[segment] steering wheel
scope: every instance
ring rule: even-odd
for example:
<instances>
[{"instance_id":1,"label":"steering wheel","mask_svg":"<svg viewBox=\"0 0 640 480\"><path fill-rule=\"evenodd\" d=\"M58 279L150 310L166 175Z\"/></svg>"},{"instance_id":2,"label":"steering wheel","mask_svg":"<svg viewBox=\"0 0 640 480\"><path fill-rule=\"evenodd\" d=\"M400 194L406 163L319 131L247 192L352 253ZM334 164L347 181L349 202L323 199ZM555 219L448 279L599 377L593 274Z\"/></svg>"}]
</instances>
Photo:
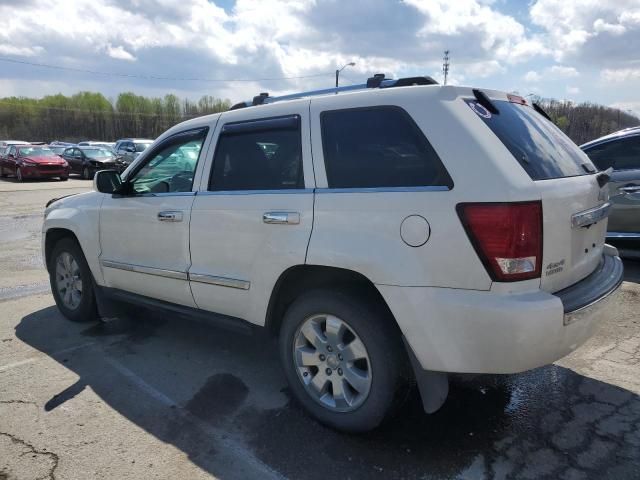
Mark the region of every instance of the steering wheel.
<instances>
[{"instance_id":1,"label":"steering wheel","mask_svg":"<svg viewBox=\"0 0 640 480\"><path fill-rule=\"evenodd\" d=\"M192 187L193 183L193 172L188 170L184 170L175 174L169 181L169 191L174 192L183 192L190 191Z\"/></svg>"}]
</instances>

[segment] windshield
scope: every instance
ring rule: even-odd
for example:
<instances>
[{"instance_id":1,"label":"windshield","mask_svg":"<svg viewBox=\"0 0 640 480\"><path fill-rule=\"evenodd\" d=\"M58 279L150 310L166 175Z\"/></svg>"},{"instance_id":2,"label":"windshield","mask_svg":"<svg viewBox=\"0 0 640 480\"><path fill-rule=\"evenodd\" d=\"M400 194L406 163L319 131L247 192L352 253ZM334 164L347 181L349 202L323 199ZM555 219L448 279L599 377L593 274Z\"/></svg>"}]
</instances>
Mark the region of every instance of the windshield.
<instances>
[{"instance_id":1,"label":"windshield","mask_svg":"<svg viewBox=\"0 0 640 480\"><path fill-rule=\"evenodd\" d=\"M110 150L104 149L100 148L102 149L83 149L83 151L87 157L91 158L95 158L112 157L114 156L112 152Z\"/></svg>"},{"instance_id":2,"label":"windshield","mask_svg":"<svg viewBox=\"0 0 640 480\"><path fill-rule=\"evenodd\" d=\"M62 154L67 147L65 146L53 146L48 148L50 149L50 150L59 155Z\"/></svg>"},{"instance_id":3,"label":"windshield","mask_svg":"<svg viewBox=\"0 0 640 480\"><path fill-rule=\"evenodd\" d=\"M466 99L466 103L484 122L502 142L533 180L543 180L583 175L595 172L596 169L588 158L561 130L531 107L507 101L493 100L499 112L494 115L473 99Z\"/></svg>"},{"instance_id":4,"label":"windshield","mask_svg":"<svg viewBox=\"0 0 640 480\"><path fill-rule=\"evenodd\" d=\"M56 156L56 153L51 150L50 148L46 147L24 147L19 149L20 155L27 156Z\"/></svg>"},{"instance_id":5,"label":"windshield","mask_svg":"<svg viewBox=\"0 0 640 480\"><path fill-rule=\"evenodd\" d=\"M147 142L145 143L135 143L135 148L136 152L142 152L151 145L152 142Z\"/></svg>"}]
</instances>

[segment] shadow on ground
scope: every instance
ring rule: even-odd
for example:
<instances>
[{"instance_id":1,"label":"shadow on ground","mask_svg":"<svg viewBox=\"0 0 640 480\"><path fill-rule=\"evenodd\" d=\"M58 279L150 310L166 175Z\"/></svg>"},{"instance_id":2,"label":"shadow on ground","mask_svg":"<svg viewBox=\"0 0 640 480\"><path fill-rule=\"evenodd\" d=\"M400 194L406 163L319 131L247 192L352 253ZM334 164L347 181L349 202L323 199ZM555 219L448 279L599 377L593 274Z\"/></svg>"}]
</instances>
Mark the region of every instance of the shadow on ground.
<instances>
[{"instance_id":1,"label":"shadow on ground","mask_svg":"<svg viewBox=\"0 0 640 480\"><path fill-rule=\"evenodd\" d=\"M492 376L453 376L449 400L441 410L432 416L423 415L416 395L393 422L370 434L357 436L341 435L318 424L305 415L294 402L290 402L271 339L260 335L240 336L181 319L167 319L153 313L138 311L135 319L121 319L105 324L75 325L65 321L53 306L24 317L16 329L18 338L60 362L79 376L79 380L49 400L43 408L48 413L89 387L119 413L154 436L181 449L197 465L217 476L218 453L214 438L235 438L265 463L286 477L305 479L338 478L613 478L640 478L640 398L633 393L553 365L518 375ZM60 336L78 345L91 339L97 344L66 355L55 354Z\"/></svg>"}]
</instances>

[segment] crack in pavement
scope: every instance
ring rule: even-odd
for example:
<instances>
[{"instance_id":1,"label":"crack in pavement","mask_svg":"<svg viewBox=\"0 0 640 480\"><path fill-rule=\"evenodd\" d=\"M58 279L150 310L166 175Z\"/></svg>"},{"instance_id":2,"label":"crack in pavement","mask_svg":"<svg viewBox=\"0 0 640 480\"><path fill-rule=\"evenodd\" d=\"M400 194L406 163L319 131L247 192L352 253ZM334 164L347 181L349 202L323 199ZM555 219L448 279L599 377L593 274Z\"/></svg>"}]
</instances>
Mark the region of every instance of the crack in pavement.
<instances>
[{"instance_id":1,"label":"crack in pavement","mask_svg":"<svg viewBox=\"0 0 640 480\"><path fill-rule=\"evenodd\" d=\"M0 404L26 404L33 405L37 407L37 405L36 403L32 401L18 400L0 400Z\"/></svg>"},{"instance_id":2,"label":"crack in pavement","mask_svg":"<svg viewBox=\"0 0 640 480\"><path fill-rule=\"evenodd\" d=\"M51 459L52 464L46 477L37 477L33 480L56 480L55 472L59 463L59 456L53 452L38 450L31 444L23 440L12 434L4 432L0 432L0 435L9 438L13 444L21 445L28 450L22 452L19 456L21 457L27 454L42 455ZM11 473L3 469L0 473L4 473L8 474Z\"/></svg>"}]
</instances>

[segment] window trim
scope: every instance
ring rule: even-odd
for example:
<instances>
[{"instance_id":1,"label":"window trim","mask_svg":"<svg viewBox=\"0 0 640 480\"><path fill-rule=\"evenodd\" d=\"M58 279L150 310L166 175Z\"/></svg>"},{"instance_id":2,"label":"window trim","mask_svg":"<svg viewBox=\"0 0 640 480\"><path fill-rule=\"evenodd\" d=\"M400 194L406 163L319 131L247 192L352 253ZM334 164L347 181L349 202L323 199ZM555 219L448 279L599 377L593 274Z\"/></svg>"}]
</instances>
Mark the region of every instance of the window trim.
<instances>
[{"instance_id":1,"label":"window trim","mask_svg":"<svg viewBox=\"0 0 640 480\"><path fill-rule=\"evenodd\" d=\"M222 124L216 143L209 172L209 177L206 184L206 189L198 193L207 195L218 194L240 195L257 194L305 193L314 189L306 189L304 174L304 154L302 130L302 120L300 114L287 114L271 117L253 118L253 119L229 122ZM300 167L302 170L302 178L303 186L298 188L276 189L246 189L230 190L214 189L213 185L213 181L216 163L216 159L218 155L222 138L230 136L267 131L270 130L297 130L299 138L300 156ZM295 125L286 126L286 121L293 123L295 120ZM231 130L226 129L232 126Z\"/></svg>"},{"instance_id":2,"label":"window trim","mask_svg":"<svg viewBox=\"0 0 640 480\"><path fill-rule=\"evenodd\" d=\"M202 152L210 129L209 126L202 126L193 128L172 134L157 144L153 146L153 150L149 148L140 154L145 154L145 160L133 168L126 178L126 182L130 184L131 182L139 172L145 166L162 150L174 144L191 137L198 137L202 134L202 146L194 171L194 181L191 187L191 191L185 192L148 192L140 193L132 192L125 195L117 194L113 195L128 197L157 196L177 196L194 195L195 180L195 176L197 169L202 157Z\"/></svg>"},{"instance_id":3,"label":"window trim","mask_svg":"<svg viewBox=\"0 0 640 480\"><path fill-rule=\"evenodd\" d=\"M372 106L341 108L321 111L319 116L320 124L320 131L322 143L322 158L327 184L327 188L321 189L323 193L364 193L388 191L450 191L454 189L455 183L444 163L431 143L410 114L403 108L397 105L370 105ZM446 173L450 180L450 184L444 185L425 185L403 186L356 187L332 187L330 179L329 170L327 167L327 156L325 152L328 152L326 140L325 122L324 118L326 114L339 112L360 111L390 110L398 111L406 120L416 134L423 139L435 155L445 173Z\"/></svg>"}]
</instances>

